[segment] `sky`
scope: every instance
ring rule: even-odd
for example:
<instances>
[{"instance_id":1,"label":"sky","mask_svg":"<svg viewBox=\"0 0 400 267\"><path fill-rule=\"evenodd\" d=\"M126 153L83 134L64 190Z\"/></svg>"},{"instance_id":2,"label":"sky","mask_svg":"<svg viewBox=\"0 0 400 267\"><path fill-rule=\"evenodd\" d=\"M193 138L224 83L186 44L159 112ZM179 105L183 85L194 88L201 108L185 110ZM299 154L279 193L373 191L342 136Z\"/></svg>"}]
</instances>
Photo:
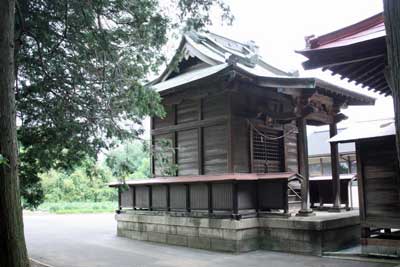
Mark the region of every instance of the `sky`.
<instances>
[{"instance_id":1,"label":"sky","mask_svg":"<svg viewBox=\"0 0 400 267\"><path fill-rule=\"evenodd\" d=\"M305 48L305 36L313 35L318 36L348 26L383 11L382 0L225 0L230 6L235 19L232 26L223 25L218 14L213 15L213 25L207 28L212 32L245 43L252 40L259 46L259 52L265 61L286 71L298 70L301 77L317 77L351 90L377 98L375 106L350 107L341 111L350 118L340 123L340 128L358 121L373 120L385 118L390 118L394 116L392 98L379 95L341 79L337 76L330 75L329 71L323 72L319 69L306 72L300 64L307 59L294 51ZM174 51L179 42L175 41L168 44L168 50ZM310 126L309 134L318 128ZM145 123L145 129L149 128L148 119Z\"/></svg>"},{"instance_id":2,"label":"sky","mask_svg":"<svg viewBox=\"0 0 400 267\"><path fill-rule=\"evenodd\" d=\"M393 117L393 106L391 97L384 97L348 82L321 70L305 71L300 64L307 59L293 51L305 48L305 36L313 35L318 36L341 28L357 22L383 11L382 0L246 0L225 0L230 6L235 19L232 26L222 25L216 16L214 25L208 28L210 31L244 43L252 39L259 46L261 55L268 63L288 71L299 70L301 77L318 77L354 91L368 95L376 98L376 105L372 107L350 107L342 111L350 118L342 124L347 124L358 121Z\"/></svg>"}]
</instances>

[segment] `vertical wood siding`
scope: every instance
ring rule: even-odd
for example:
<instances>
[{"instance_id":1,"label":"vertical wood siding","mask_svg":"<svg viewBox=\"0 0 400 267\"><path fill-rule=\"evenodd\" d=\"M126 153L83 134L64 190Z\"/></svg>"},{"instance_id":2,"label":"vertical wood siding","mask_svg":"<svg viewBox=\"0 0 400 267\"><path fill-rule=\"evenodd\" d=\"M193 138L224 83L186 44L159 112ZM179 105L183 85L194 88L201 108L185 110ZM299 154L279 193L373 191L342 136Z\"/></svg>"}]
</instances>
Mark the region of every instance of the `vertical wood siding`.
<instances>
[{"instance_id":1,"label":"vertical wood siding","mask_svg":"<svg viewBox=\"0 0 400 267\"><path fill-rule=\"evenodd\" d=\"M178 167L177 175L187 175L214 174L230 172L268 172L289 171L298 172L296 133L276 141L269 141L265 144L264 155L251 153L249 126L246 119L254 119L264 111L275 112L288 112L293 108L291 102L275 92L254 87L251 94L245 84L241 87L232 91L216 94L207 87L202 90L194 90L192 94L187 92L166 96L163 101L167 114L164 119L153 118L153 140L168 139L174 141L177 149L175 156L172 158ZM154 160L154 176L161 176L164 172L160 169L159 162ZM222 115L226 117L227 123L217 121L209 123L213 119L221 119ZM285 132L279 131L272 135L281 135ZM265 168L266 158L268 162L268 168ZM253 165L251 160L256 159ZM252 135L257 139L257 135ZM260 120L260 124L264 123Z\"/></svg>"},{"instance_id":2,"label":"vertical wood siding","mask_svg":"<svg viewBox=\"0 0 400 267\"><path fill-rule=\"evenodd\" d=\"M211 119L220 116L226 115L228 111L227 98L228 97L224 94L225 95L219 95L210 97L206 97L203 101L203 110L202 115L204 119Z\"/></svg>"},{"instance_id":3,"label":"vertical wood siding","mask_svg":"<svg viewBox=\"0 0 400 267\"><path fill-rule=\"evenodd\" d=\"M190 205L192 210L207 210L208 208L208 188L207 184L203 183L199 184L191 184L190 187Z\"/></svg>"},{"instance_id":4,"label":"vertical wood siding","mask_svg":"<svg viewBox=\"0 0 400 267\"><path fill-rule=\"evenodd\" d=\"M233 162L233 171L239 173L246 173L250 172L250 163L249 165L250 158L249 147L250 143L249 136L249 126L244 118L233 118L232 123L232 148L233 158L232 156Z\"/></svg>"},{"instance_id":5,"label":"vertical wood siding","mask_svg":"<svg viewBox=\"0 0 400 267\"><path fill-rule=\"evenodd\" d=\"M395 141L394 137L385 137L378 140L374 140L359 144L363 166L362 167L364 191L364 200L366 212L366 221L380 225L379 222L392 225L393 228L400 228L400 185L398 161L397 162Z\"/></svg>"},{"instance_id":6,"label":"vertical wood siding","mask_svg":"<svg viewBox=\"0 0 400 267\"><path fill-rule=\"evenodd\" d=\"M177 153L178 175L199 175L198 160L198 129L189 130L181 131L177 132L177 142L178 148Z\"/></svg>"},{"instance_id":7,"label":"vertical wood siding","mask_svg":"<svg viewBox=\"0 0 400 267\"><path fill-rule=\"evenodd\" d=\"M177 105L177 123L180 124L194 121L198 120L198 113L199 115L198 107L198 103L196 100L186 99L181 102L181 103Z\"/></svg>"},{"instance_id":8,"label":"vertical wood siding","mask_svg":"<svg viewBox=\"0 0 400 267\"><path fill-rule=\"evenodd\" d=\"M286 171L298 173L298 163L297 142L297 134L293 132L293 133L286 135L284 139L285 153L285 155ZM295 127L295 123L291 123L290 125L284 127L286 132L292 129Z\"/></svg>"},{"instance_id":9,"label":"vertical wood siding","mask_svg":"<svg viewBox=\"0 0 400 267\"><path fill-rule=\"evenodd\" d=\"M152 188L152 208L157 210L158 209L165 210L168 208L167 201L167 186L165 185L153 185Z\"/></svg>"},{"instance_id":10,"label":"vertical wood siding","mask_svg":"<svg viewBox=\"0 0 400 267\"><path fill-rule=\"evenodd\" d=\"M135 196L136 200L136 208L142 209L146 209L150 208L149 189L147 186L136 186Z\"/></svg>"},{"instance_id":11,"label":"vertical wood siding","mask_svg":"<svg viewBox=\"0 0 400 267\"><path fill-rule=\"evenodd\" d=\"M124 208L133 208L133 188L129 186L128 189L121 189L121 207Z\"/></svg>"},{"instance_id":12,"label":"vertical wood siding","mask_svg":"<svg viewBox=\"0 0 400 267\"><path fill-rule=\"evenodd\" d=\"M258 197L259 201L258 205L261 210L280 209L285 206L285 200L283 196L287 195L287 181L262 181L258 183Z\"/></svg>"},{"instance_id":13,"label":"vertical wood siding","mask_svg":"<svg viewBox=\"0 0 400 267\"><path fill-rule=\"evenodd\" d=\"M232 192L233 192L232 188L233 184L231 183L214 183L216 184L212 184L212 193L213 209L217 211L220 210L232 210L233 206L232 207L233 201L233 196Z\"/></svg>"},{"instance_id":14,"label":"vertical wood siding","mask_svg":"<svg viewBox=\"0 0 400 267\"><path fill-rule=\"evenodd\" d=\"M187 208L187 202L186 185L180 184L172 184L174 185L170 185L170 206L171 210L175 210L179 211L188 209Z\"/></svg>"},{"instance_id":15,"label":"vertical wood siding","mask_svg":"<svg viewBox=\"0 0 400 267\"><path fill-rule=\"evenodd\" d=\"M255 202L256 183L254 182L242 182L238 184L238 199L239 209L253 209L256 207Z\"/></svg>"},{"instance_id":16,"label":"vertical wood siding","mask_svg":"<svg viewBox=\"0 0 400 267\"><path fill-rule=\"evenodd\" d=\"M205 127L203 130L204 146L204 154L203 158L204 170L204 174L217 173L227 173L227 129L226 125L218 125L216 126Z\"/></svg>"}]
</instances>

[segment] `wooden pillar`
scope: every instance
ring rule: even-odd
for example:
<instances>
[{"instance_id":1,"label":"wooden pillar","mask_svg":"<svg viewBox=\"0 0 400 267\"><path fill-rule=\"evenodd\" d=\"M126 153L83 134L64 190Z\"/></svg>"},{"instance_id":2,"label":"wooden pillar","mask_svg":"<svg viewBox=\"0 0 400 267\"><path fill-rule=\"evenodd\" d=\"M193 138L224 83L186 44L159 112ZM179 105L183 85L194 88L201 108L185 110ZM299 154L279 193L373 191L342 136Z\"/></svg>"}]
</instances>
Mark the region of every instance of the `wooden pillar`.
<instances>
[{"instance_id":1,"label":"wooden pillar","mask_svg":"<svg viewBox=\"0 0 400 267\"><path fill-rule=\"evenodd\" d=\"M150 212L152 209L152 186L150 185L148 185L148 196L149 201L148 203Z\"/></svg>"},{"instance_id":2,"label":"wooden pillar","mask_svg":"<svg viewBox=\"0 0 400 267\"><path fill-rule=\"evenodd\" d=\"M118 211L121 211L122 209L122 198L121 193L122 195L122 189L120 184L118 187Z\"/></svg>"},{"instance_id":3,"label":"wooden pillar","mask_svg":"<svg viewBox=\"0 0 400 267\"><path fill-rule=\"evenodd\" d=\"M340 184L339 163L339 158L338 143L330 143L331 155L331 163L332 183L333 205L331 211L335 211L339 213L341 205L340 192ZM337 134L337 125L335 122L329 125L330 136L331 138Z\"/></svg>"},{"instance_id":4,"label":"wooden pillar","mask_svg":"<svg viewBox=\"0 0 400 267\"><path fill-rule=\"evenodd\" d=\"M191 212L191 207L190 194L191 196L190 188L190 184L187 184L185 185L186 189L186 210L187 212Z\"/></svg>"},{"instance_id":5,"label":"wooden pillar","mask_svg":"<svg viewBox=\"0 0 400 267\"><path fill-rule=\"evenodd\" d=\"M232 185L232 217L237 220L241 219L240 218L239 212L238 193L238 183L236 182L235 181Z\"/></svg>"},{"instance_id":6,"label":"wooden pillar","mask_svg":"<svg viewBox=\"0 0 400 267\"><path fill-rule=\"evenodd\" d=\"M166 195L167 209L165 210L169 211L171 210L170 199L170 184L166 184L166 193L167 193Z\"/></svg>"},{"instance_id":7,"label":"wooden pillar","mask_svg":"<svg viewBox=\"0 0 400 267\"><path fill-rule=\"evenodd\" d=\"M351 157L349 156L347 156L348 171L348 174L352 174L353 172L351 161Z\"/></svg>"},{"instance_id":8,"label":"wooden pillar","mask_svg":"<svg viewBox=\"0 0 400 267\"><path fill-rule=\"evenodd\" d=\"M306 119L302 118L297 119L298 135L298 151L299 167L299 171L303 178L301 186L301 195L302 199L301 204L301 208L297 215L298 216L307 216L316 215L310 207L309 176L308 152L307 141L307 136Z\"/></svg>"},{"instance_id":9,"label":"wooden pillar","mask_svg":"<svg viewBox=\"0 0 400 267\"><path fill-rule=\"evenodd\" d=\"M133 210L135 210L136 206L136 188L134 185L132 188L132 195L133 193L132 198L132 202Z\"/></svg>"},{"instance_id":10,"label":"wooden pillar","mask_svg":"<svg viewBox=\"0 0 400 267\"><path fill-rule=\"evenodd\" d=\"M212 185L211 183L207 183L208 191L208 212L210 216L213 212L213 204L212 189Z\"/></svg>"}]
</instances>

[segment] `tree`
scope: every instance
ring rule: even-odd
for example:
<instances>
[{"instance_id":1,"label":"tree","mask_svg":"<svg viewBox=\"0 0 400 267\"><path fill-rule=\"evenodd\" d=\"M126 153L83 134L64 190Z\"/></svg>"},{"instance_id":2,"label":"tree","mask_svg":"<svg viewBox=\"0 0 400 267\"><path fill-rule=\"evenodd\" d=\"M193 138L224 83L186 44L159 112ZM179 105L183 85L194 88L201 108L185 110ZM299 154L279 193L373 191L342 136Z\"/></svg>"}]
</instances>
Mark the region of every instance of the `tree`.
<instances>
[{"instance_id":1,"label":"tree","mask_svg":"<svg viewBox=\"0 0 400 267\"><path fill-rule=\"evenodd\" d=\"M113 175L119 179L134 178L143 178L150 177L150 154L145 151L145 148L142 142L138 140L131 142L126 142L112 150L107 154L105 162L111 170Z\"/></svg>"},{"instance_id":2,"label":"tree","mask_svg":"<svg viewBox=\"0 0 400 267\"><path fill-rule=\"evenodd\" d=\"M14 8L15 2L12 0L0 0L0 19L0 153L1 157L0 170L0 266L9 267L25 267L29 266L23 230L22 212L20 199L18 173L17 141L16 136L16 114L14 90L14 53L13 49L14 43Z\"/></svg>"},{"instance_id":3,"label":"tree","mask_svg":"<svg viewBox=\"0 0 400 267\"><path fill-rule=\"evenodd\" d=\"M85 158L80 164L74 167L72 171L56 170L53 169L46 173L40 174L42 184L45 195L45 200L49 202L92 202L111 201L116 200L116 191L106 185L114 179L109 169L105 166L96 163L93 159Z\"/></svg>"},{"instance_id":4,"label":"tree","mask_svg":"<svg viewBox=\"0 0 400 267\"><path fill-rule=\"evenodd\" d=\"M86 156L95 157L101 149L111 147L111 137L118 139L136 138L143 130L135 126L147 115L162 116L163 112L158 94L152 90L147 90L143 86L149 73L156 71L165 60L162 50L172 30L198 28L211 23L210 14L212 7L216 5L222 8L222 14L229 18L229 8L220 0L174 0L169 2L154 0L93 0L89 1L75 0L18 0L16 16L15 44L16 66L15 71L17 79L16 84L17 115L21 122L17 137L23 148L21 155L21 182L23 196L27 205L38 206L43 196L37 174L53 168L70 168Z\"/></svg>"},{"instance_id":5,"label":"tree","mask_svg":"<svg viewBox=\"0 0 400 267\"><path fill-rule=\"evenodd\" d=\"M387 78L389 82L392 93L394 105L395 120L396 130L396 134L397 156L400 163L400 1L396 0L384 0L384 13L386 33L387 53L387 64L388 62Z\"/></svg>"},{"instance_id":6,"label":"tree","mask_svg":"<svg viewBox=\"0 0 400 267\"><path fill-rule=\"evenodd\" d=\"M139 124L145 115L163 115L159 95L151 90L147 90L141 85L150 71L155 71L164 59L160 52L167 39L169 30L184 25L191 27L200 27L210 22L210 10L216 4L222 8L225 18L230 12L222 0L175 0L172 11L179 14L180 24L168 17L168 7L162 7L157 0L92 0L88 1L74 0L1 0L0 19L0 201L0 266L9 267L29 266L24 238L19 186L16 129L16 114L21 124L18 131L19 141L23 148L21 153L22 185L36 184L38 172L55 167L69 168L87 154L95 156L101 148L109 146L108 140L112 137L125 138L137 136L141 131L120 123L128 121ZM29 196L28 201L44 195L39 193Z\"/></svg>"}]
</instances>

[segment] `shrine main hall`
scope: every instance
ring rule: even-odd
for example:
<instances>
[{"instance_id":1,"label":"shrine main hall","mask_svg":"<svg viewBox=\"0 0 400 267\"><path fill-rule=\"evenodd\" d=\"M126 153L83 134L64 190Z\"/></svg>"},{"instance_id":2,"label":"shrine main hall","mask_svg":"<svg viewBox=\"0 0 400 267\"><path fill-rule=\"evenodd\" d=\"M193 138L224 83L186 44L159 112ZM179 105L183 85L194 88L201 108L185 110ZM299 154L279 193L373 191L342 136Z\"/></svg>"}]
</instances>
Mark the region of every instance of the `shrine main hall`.
<instances>
[{"instance_id":1,"label":"shrine main hall","mask_svg":"<svg viewBox=\"0 0 400 267\"><path fill-rule=\"evenodd\" d=\"M130 180L109 184L119 190L119 208L115 217L118 223L117 235L129 238L218 251L242 252L260 249L317 255L357 244L360 237L360 225L358 211L349 209L347 182L343 182L339 174L338 143L330 143L332 176L329 182L328 205L312 208L310 204L310 185L307 144L307 125L329 125L330 137L337 135L337 123L347 118L340 109L350 106L375 104L373 99L316 78L306 78L283 71L267 63L260 55L254 41L243 44L209 32L190 32L184 35L174 58L166 70L147 87L160 93L166 114L163 118L152 117L151 124L152 159L151 163L153 178Z\"/></svg>"}]
</instances>

